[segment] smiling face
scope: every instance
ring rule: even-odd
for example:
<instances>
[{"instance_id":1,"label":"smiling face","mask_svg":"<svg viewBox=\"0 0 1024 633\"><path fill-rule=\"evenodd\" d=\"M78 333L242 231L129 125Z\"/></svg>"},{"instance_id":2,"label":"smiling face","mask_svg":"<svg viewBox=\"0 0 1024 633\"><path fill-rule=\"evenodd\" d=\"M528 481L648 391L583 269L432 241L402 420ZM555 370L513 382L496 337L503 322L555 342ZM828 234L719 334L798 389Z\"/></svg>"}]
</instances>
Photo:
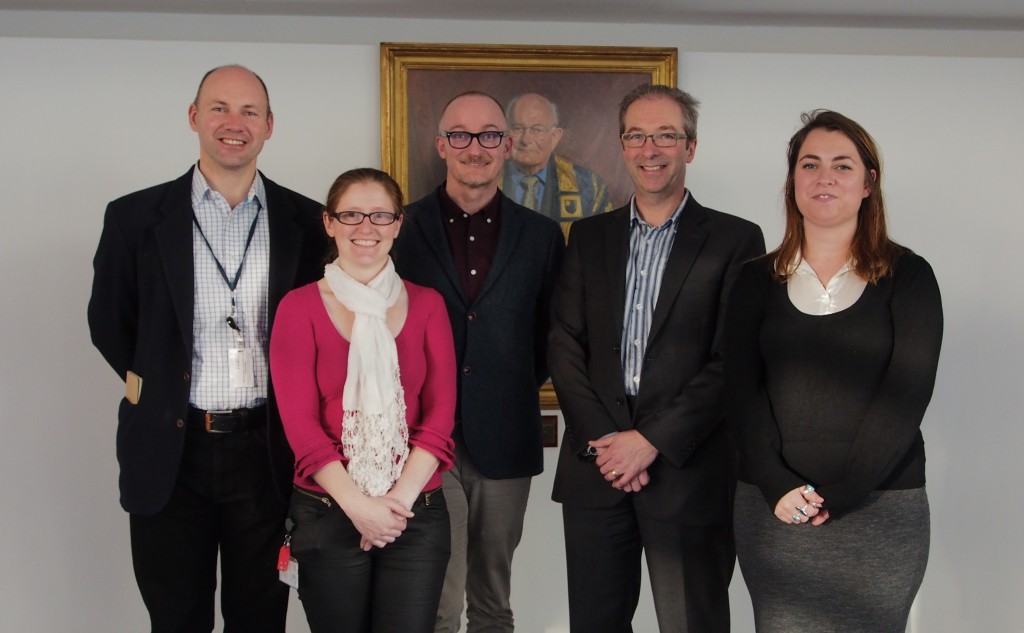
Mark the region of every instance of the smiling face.
<instances>
[{"instance_id":1,"label":"smiling face","mask_svg":"<svg viewBox=\"0 0 1024 633\"><path fill-rule=\"evenodd\" d=\"M696 148L696 139L680 139L676 145L671 147L658 147L648 138L643 146L638 148L623 147L624 157L627 170L633 183L638 201L652 207L671 201L680 202L685 192L685 179L686 165L693 160ZM629 106L623 117L623 132L628 133L653 134L661 132L685 134L683 113L680 104L667 97L641 97Z\"/></svg>"},{"instance_id":2,"label":"smiling face","mask_svg":"<svg viewBox=\"0 0 1024 633\"><path fill-rule=\"evenodd\" d=\"M435 137L435 146L441 158L445 160L447 167L447 185L449 193L461 188L469 190L497 190L497 182L504 163L510 154L511 138L506 136L498 147L491 149L481 147L478 139L473 139L467 148L453 149L444 136ZM451 102L443 113L439 126L439 132L465 131L472 133L491 131L507 132L507 123L500 106L489 97L473 94L460 97Z\"/></svg>"},{"instance_id":3,"label":"smiling face","mask_svg":"<svg viewBox=\"0 0 1024 633\"><path fill-rule=\"evenodd\" d=\"M190 105L188 115L191 128L198 134L200 146L200 164L205 174L255 171L256 161L265 141L270 138L273 130L273 117L270 112L267 96L260 81L251 71L237 67L225 67L212 72L203 83L194 103Z\"/></svg>"},{"instance_id":4,"label":"smiling face","mask_svg":"<svg viewBox=\"0 0 1024 633\"><path fill-rule=\"evenodd\" d=\"M819 228L824 229L839 228L854 234L862 201L868 197L877 175L875 171L866 169L853 142L841 132L818 128L809 132L799 150L793 176L794 198L807 229Z\"/></svg>"},{"instance_id":5,"label":"smiling face","mask_svg":"<svg viewBox=\"0 0 1024 633\"><path fill-rule=\"evenodd\" d=\"M364 283L373 279L384 267L395 239L398 235L402 222L401 217L393 224L381 226L372 224L367 217L358 225L343 224L332 215L325 212L322 217L327 234L334 239L338 252L338 262L341 268L352 277ZM360 181L351 184L341 195L333 211L357 211L362 213L387 212L401 214L401 209L396 207L391 196L380 183L369 181Z\"/></svg>"}]
</instances>

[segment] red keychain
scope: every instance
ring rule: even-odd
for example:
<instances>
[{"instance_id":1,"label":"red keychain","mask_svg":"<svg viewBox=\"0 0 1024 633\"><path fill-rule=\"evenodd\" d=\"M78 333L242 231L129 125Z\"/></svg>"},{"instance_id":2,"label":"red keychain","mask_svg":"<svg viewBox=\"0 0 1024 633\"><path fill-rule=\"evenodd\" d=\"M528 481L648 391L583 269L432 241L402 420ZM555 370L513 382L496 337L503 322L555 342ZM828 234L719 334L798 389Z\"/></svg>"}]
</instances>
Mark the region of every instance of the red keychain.
<instances>
[{"instance_id":1,"label":"red keychain","mask_svg":"<svg viewBox=\"0 0 1024 633\"><path fill-rule=\"evenodd\" d=\"M280 549L277 564L277 571L285 571L288 569L291 553L291 549L290 545L291 539L291 534L286 534L284 542Z\"/></svg>"}]
</instances>

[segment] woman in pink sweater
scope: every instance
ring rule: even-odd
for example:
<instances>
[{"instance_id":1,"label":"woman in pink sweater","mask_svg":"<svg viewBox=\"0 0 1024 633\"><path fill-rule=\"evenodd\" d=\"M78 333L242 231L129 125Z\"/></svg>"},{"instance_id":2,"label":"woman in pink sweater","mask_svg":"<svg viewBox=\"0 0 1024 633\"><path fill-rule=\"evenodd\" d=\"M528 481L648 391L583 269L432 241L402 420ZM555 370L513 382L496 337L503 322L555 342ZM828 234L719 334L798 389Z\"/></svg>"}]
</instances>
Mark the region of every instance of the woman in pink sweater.
<instances>
[{"instance_id":1,"label":"woman in pink sweater","mask_svg":"<svg viewBox=\"0 0 1024 633\"><path fill-rule=\"evenodd\" d=\"M299 562L298 589L312 633L331 631L425 633L432 630L450 550L449 522L439 475L452 465L452 433L456 396L456 370L451 330L444 302L435 291L399 280L388 254L402 224L402 193L393 179L379 170L364 168L342 173L331 187L323 214L324 227L333 242L323 280L289 292L277 309L270 347L271 372L286 435L295 455L294 492L290 506L292 556Z\"/></svg>"}]
</instances>

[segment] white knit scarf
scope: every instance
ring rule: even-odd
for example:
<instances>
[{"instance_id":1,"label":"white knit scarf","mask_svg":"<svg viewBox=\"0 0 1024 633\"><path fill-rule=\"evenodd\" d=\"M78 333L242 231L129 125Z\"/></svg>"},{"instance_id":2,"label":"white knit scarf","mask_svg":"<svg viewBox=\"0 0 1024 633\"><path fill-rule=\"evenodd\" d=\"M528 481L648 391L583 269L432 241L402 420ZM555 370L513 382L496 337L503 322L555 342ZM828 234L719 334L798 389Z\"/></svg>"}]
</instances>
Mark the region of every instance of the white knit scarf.
<instances>
[{"instance_id":1,"label":"white knit scarf","mask_svg":"<svg viewBox=\"0 0 1024 633\"><path fill-rule=\"evenodd\" d=\"M354 314L343 399L344 419L341 439L344 452L349 461L347 471L358 488L368 496L381 496L388 492L400 475L409 453L409 438L403 389L400 380L396 342L386 324L386 311L399 299L403 285L389 257L383 270L367 284L362 284L343 271L336 261L325 266L325 279L337 300Z\"/></svg>"}]
</instances>

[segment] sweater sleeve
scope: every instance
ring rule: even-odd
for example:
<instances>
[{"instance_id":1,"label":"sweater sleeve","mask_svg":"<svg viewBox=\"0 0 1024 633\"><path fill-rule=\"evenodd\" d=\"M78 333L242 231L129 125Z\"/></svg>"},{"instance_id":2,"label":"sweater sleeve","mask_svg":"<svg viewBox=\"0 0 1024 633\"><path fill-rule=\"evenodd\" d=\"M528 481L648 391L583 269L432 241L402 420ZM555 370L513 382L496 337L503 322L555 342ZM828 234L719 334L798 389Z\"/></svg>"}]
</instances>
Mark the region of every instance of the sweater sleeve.
<instances>
[{"instance_id":1,"label":"sweater sleeve","mask_svg":"<svg viewBox=\"0 0 1024 633\"><path fill-rule=\"evenodd\" d=\"M287 294L278 307L270 344L270 367L279 409L285 433L295 455L296 479L306 479L332 461L345 461L339 442L327 433L321 420L321 396L316 372L318 351L313 319L313 307L309 298L320 300L316 285L299 288Z\"/></svg>"},{"instance_id":2,"label":"sweater sleeve","mask_svg":"<svg viewBox=\"0 0 1024 633\"><path fill-rule=\"evenodd\" d=\"M920 426L933 391L942 339L943 319L940 292L933 272L926 260L908 253L898 261L894 274L891 307L893 334L893 350L888 366L854 441L841 483L818 488L828 507L834 514L840 514L856 506L885 480L905 455L920 432Z\"/></svg>"},{"instance_id":3,"label":"sweater sleeve","mask_svg":"<svg viewBox=\"0 0 1024 633\"><path fill-rule=\"evenodd\" d=\"M456 401L456 364L452 331L444 301L436 291L424 289L425 332L423 346L426 368L426 376L419 396L420 415L418 420L410 420L410 445L423 448L440 460L437 473L451 469L454 459L454 444L452 438Z\"/></svg>"},{"instance_id":4,"label":"sweater sleeve","mask_svg":"<svg viewBox=\"0 0 1024 633\"><path fill-rule=\"evenodd\" d=\"M790 469L782 457L781 435L772 408L766 385L765 366L761 351L760 334L767 297L767 284L773 283L768 276L765 259L746 263L734 286L729 304L725 334L725 351L727 402L727 415L738 449L741 469L761 491L772 510L783 495L806 482Z\"/></svg>"}]
</instances>

